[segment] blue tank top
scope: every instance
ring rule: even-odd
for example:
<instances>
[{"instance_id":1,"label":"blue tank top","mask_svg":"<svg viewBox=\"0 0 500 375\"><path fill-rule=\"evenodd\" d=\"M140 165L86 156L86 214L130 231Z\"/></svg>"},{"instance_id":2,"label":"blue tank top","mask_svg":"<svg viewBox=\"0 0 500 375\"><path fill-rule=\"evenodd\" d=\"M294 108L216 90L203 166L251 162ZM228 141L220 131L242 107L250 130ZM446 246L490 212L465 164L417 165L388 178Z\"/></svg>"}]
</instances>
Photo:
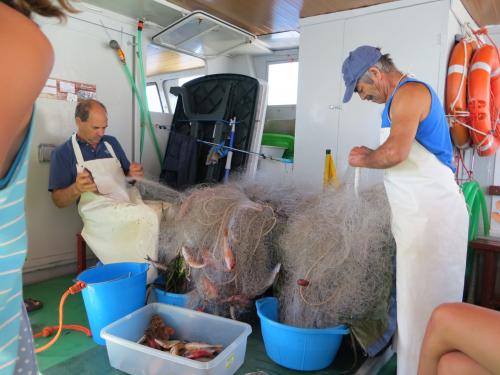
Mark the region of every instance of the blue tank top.
<instances>
[{"instance_id":1,"label":"blue tank top","mask_svg":"<svg viewBox=\"0 0 500 375\"><path fill-rule=\"evenodd\" d=\"M443 107L435 91L427 84L416 79L406 78L398 85L389 99L386 104L382 116L382 128L391 127L391 121L389 117L390 107L394 96L399 87L409 82L416 82L425 85L431 94L431 107L428 115L418 126L415 139L425 148L437 157L441 162L447 166L454 172L456 168L453 164L453 147L451 141L449 130Z\"/></svg>"}]
</instances>

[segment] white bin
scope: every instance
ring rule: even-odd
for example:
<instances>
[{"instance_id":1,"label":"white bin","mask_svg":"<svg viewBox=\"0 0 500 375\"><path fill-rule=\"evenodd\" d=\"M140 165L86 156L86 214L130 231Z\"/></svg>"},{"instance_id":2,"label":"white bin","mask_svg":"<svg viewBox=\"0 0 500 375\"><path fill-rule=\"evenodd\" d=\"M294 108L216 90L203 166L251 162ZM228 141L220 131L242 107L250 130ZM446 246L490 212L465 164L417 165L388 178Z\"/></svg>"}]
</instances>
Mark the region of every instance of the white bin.
<instances>
[{"instance_id":1,"label":"white bin","mask_svg":"<svg viewBox=\"0 0 500 375\"><path fill-rule=\"evenodd\" d=\"M246 350L247 338L252 331L250 325L240 322L167 304L152 303L126 316L102 329L101 337L105 339L110 363L112 367L133 375L233 375L243 364ZM160 314L166 325L175 328L175 338L191 341L204 342L223 345L224 350L212 360L208 362L201 362L174 355L144 346L136 343L143 335L146 328L154 314Z\"/></svg>"},{"instance_id":2,"label":"white bin","mask_svg":"<svg viewBox=\"0 0 500 375\"><path fill-rule=\"evenodd\" d=\"M286 148L275 146L261 145L261 153L262 153L266 156L270 156L274 158L282 158L286 149Z\"/></svg>"}]
</instances>

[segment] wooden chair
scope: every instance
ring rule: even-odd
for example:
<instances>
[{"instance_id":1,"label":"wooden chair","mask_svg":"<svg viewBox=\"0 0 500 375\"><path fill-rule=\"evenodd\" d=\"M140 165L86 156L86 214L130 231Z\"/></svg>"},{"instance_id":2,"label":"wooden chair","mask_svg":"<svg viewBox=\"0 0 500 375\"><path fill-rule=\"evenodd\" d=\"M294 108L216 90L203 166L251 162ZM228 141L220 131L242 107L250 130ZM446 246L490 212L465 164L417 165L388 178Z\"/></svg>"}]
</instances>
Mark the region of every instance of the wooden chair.
<instances>
[{"instance_id":1,"label":"wooden chair","mask_svg":"<svg viewBox=\"0 0 500 375\"><path fill-rule=\"evenodd\" d=\"M477 251L482 256L482 265L480 262L480 269L481 279L479 301L479 305L494 309L500 309L500 290L496 292L495 287L497 283L498 271L498 258L500 254L500 237L485 237L483 238L479 238L470 242L469 245L473 251ZM488 195L496 196L500 195L500 186L490 186L488 189Z\"/></svg>"},{"instance_id":2,"label":"wooden chair","mask_svg":"<svg viewBox=\"0 0 500 375\"><path fill-rule=\"evenodd\" d=\"M500 238L496 237L491 237L487 238L479 238L470 242L469 245L473 250L479 252L482 256L482 265L480 269L480 272L482 276L480 287L479 305L494 309L500 309L500 294L495 294L495 288L497 277L497 264L498 256L500 253Z\"/></svg>"},{"instance_id":3,"label":"wooden chair","mask_svg":"<svg viewBox=\"0 0 500 375\"><path fill-rule=\"evenodd\" d=\"M77 272L78 274L85 270L87 268L86 265L86 250L87 248L86 243L84 239L81 235L81 233L77 233L76 235L77 249Z\"/></svg>"}]
</instances>

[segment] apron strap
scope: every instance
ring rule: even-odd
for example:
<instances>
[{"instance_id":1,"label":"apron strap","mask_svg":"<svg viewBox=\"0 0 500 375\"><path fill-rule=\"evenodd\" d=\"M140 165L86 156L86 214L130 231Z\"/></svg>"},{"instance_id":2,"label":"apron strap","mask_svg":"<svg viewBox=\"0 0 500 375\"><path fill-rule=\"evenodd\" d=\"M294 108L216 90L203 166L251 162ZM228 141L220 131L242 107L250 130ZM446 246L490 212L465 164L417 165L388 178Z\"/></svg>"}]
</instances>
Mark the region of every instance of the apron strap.
<instances>
[{"instance_id":1,"label":"apron strap","mask_svg":"<svg viewBox=\"0 0 500 375\"><path fill-rule=\"evenodd\" d=\"M106 148L111 155L114 159L118 160L118 158L117 158L115 153L112 147L108 142L104 142Z\"/></svg>"},{"instance_id":2,"label":"apron strap","mask_svg":"<svg viewBox=\"0 0 500 375\"><path fill-rule=\"evenodd\" d=\"M73 134L71 138L72 140L72 144L75 155L77 161L77 165L81 166L84 162L84 159L76 138L76 134ZM110 154L114 159L118 161L118 159L112 147L108 142L104 142L106 148Z\"/></svg>"},{"instance_id":3,"label":"apron strap","mask_svg":"<svg viewBox=\"0 0 500 375\"><path fill-rule=\"evenodd\" d=\"M84 159L80 148L77 141L76 137L76 133L74 134L73 134L71 138L72 142L73 150L76 158L77 164L77 166L82 166L84 162Z\"/></svg>"}]
</instances>

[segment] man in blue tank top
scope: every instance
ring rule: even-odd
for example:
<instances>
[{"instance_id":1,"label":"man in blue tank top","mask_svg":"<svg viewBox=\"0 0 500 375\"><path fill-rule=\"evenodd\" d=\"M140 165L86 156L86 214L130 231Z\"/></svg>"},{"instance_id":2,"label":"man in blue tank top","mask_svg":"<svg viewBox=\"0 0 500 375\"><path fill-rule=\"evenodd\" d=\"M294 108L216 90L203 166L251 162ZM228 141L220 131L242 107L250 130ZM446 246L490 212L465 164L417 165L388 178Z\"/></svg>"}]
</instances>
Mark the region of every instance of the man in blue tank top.
<instances>
[{"instance_id":1,"label":"man in blue tank top","mask_svg":"<svg viewBox=\"0 0 500 375\"><path fill-rule=\"evenodd\" d=\"M435 92L429 85L409 77L398 70L388 54L383 55L379 49L371 46L361 46L351 52L343 63L342 72L346 87L344 102L348 102L355 91L361 99L385 105L382 115L379 148L373 149L364 146L354 147L349 153L349 164L353 167L385 169L384 181L392 213L392 231L397 244L396 267L397 318L398 324L396 341L398 375L417 375L420 349L427 322L434 308L443 302L461 301L462 297L467 245L468 215L464 199L454 179L453 151L447 123L442 106Z\"/></svg>"}]
</instances>

